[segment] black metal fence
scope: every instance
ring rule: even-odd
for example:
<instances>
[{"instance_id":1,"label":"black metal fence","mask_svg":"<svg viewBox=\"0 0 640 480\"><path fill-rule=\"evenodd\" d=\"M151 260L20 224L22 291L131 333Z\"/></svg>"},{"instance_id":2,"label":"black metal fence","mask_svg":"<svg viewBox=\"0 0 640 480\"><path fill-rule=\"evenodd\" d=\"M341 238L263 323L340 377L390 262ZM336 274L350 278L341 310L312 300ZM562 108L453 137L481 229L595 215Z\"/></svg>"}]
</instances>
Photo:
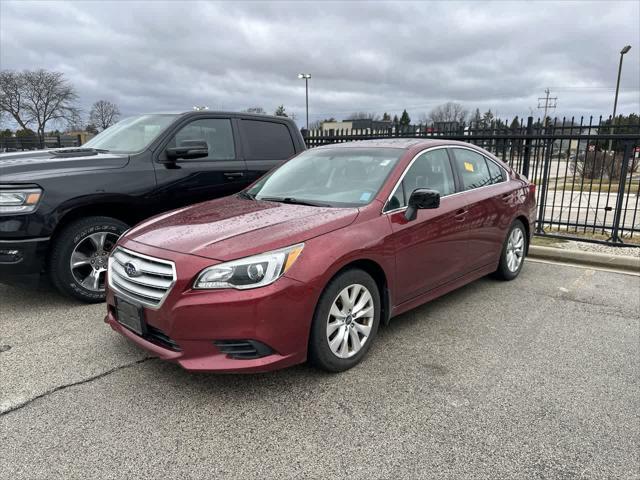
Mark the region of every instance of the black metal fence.
<instances>
[{"instance_id":1,"label":"black metal fence","mask_svg":"<svg viewBox=\"0 0 640 480\"><path fill-rule=\"evenodd\" d=\"M10 152L41 149L46 148L79 147L82 143L82 135L55 135L45 136L43 141L36 135L28 136L6 137L0 137L0 153L5 152Z\"/></svg>"},{"instance_id":2,"label":"black metal fence","mask_svg":"<svg viewBox=\"0 0 640 480\"><path fill-rule=\"evenodd\" d=\"M307 146L311 147L340 142L397 137L437 138L464 141L477 145L489 151L536 183L538 212L535 234L567 237L587 241L619 245L640 242L640 124L612 128L610 120L567 119L542 122L529 117L523 124L496 121L489 124L467 124L454 123L359 130L303 131Z\"/></svg>"}]
</instances>

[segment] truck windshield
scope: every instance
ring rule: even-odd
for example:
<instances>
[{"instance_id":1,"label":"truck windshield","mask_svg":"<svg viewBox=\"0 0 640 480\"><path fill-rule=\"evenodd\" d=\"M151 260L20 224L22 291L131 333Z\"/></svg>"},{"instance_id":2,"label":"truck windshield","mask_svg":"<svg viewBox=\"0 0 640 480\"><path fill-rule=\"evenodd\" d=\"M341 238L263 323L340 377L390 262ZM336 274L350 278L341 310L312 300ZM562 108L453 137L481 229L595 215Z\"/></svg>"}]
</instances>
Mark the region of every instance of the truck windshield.
<instances>
[{"instance_id":1,"label":"truck windshield","mask_svg":"<svg viewBox=\"0 0 640 480\"><path fill-rule=\"evenodd\" d=\"M393 148L377 148L333 147L305 151L259 181L243 195L260 200L323 206L342 207L364 206L373 200L405 150Z\"/></svg>"},{"instance_id":2,"label":"truck windshield","mask_svg":"<svg viewBox=\"0 0 640 480\"><path fill-rule=\"evenodd\" d=\"M138 152L144 149L166 128L174 121L177 116L176 114L148 114L137 116L129 117L108 128L84 144L83 148L93 148L106 150L117 153L133 153Z\"/></svg>"}]
</instances>

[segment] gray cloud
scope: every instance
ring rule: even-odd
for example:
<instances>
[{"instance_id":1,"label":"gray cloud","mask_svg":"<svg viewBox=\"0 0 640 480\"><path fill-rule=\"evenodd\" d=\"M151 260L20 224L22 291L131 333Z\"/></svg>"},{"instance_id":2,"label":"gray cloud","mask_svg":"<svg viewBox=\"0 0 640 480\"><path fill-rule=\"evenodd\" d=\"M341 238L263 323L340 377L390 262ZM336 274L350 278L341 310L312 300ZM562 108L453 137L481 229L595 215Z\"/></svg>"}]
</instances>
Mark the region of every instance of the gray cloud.
<instances>
[{"instance_id":1,"label":"gray cloud","mask_svg":"<svg viewBox=\"0 0 640 480\"><path fill-rule=\"evenodd\" d=\"M296 78L297 72L310 72L310 118L341 117L353 111L400 113L405 107L415 119L438 104L450 100L462 102L468 109L497 110L500 116L527 115L532 107L537 116L537 99L547 86L558 99L557 115L608 114L612 106L619 50L628 43L634 46L625 59L619 106L620 113L640 112L640 4L636 2L361 2L240 2L214 3L183 1L165 2L0 2L0 64L2 68L23 69L45 68L63 71L79 91L85 110L101 97L116 102L125 114L153 111L189 109L193 104L206 104L212 108L236 110L259 105L272 112L280 103L296 114L300 124L304 116L304 83Z\"/></svg>"}]
</instances>

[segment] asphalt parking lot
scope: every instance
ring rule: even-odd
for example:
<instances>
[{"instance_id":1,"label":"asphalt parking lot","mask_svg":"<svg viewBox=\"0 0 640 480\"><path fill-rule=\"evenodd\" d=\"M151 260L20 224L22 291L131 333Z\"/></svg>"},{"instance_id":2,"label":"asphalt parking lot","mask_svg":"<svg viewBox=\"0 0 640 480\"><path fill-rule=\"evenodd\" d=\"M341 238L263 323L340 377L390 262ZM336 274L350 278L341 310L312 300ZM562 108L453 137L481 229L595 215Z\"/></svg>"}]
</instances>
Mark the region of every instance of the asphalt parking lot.
<instances>
[{"instance_id":1,"label":"asphalt parking lot","mask_svg":"<svg viewBox=\"0 0 640 480\"><path fill-rule=\"evenodd\" d=\"M305 365L269 374L242 376L186 373L177 366L150 358L102 323L104 305L83 306L63 299L49 289L29 290L0 286L0 478L361 478L640 478L640 277L566 266L529 262L518 280L507 284L487 278L395 319L389 327L382 329L367 359L353 370L337 375L324 374Z\"/></svg>"}]
</instances>

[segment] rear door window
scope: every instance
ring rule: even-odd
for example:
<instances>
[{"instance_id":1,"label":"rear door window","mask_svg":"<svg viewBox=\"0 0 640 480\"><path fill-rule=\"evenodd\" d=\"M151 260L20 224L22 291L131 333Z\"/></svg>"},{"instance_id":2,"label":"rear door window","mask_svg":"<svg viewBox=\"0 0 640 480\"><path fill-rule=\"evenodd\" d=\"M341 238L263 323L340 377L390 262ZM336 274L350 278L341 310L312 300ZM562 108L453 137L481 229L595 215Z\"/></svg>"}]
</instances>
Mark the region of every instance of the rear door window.
<instances>
[{"instance_id":1,"label":"rear door window","mask_svg":"<svg viewBox=\"0 0 640 480\"><path fill-rule=\"evenodd\" d=\"M294 145L287 125L281 123L256 120L241 120L240 122L242 135L245 149L245 160L284 160L292 157L295 153Z\"/></svg>"},{"instance_id":2,"label":"rear door window","mask_svg":"<svg viewBox=\"0 0 640 480\"><path fill-rule=\"evenodd\" d=\"M497 166L495 163L490 160L486 159L486 162L489 170L490 176L490 180L491 184L495 184L500 183L507 179L504 170Z\"/></svg>"},{"instance_id":3,"label":"rear door window","mask_svg":"<svg viewBox=\"0 0 640 480\"><path fill-rule=\"evenodd\" d=\"M454 157L454 161L462 183L462 189L465 191L486 186L492 184L491 175L484 156L470 150L458 148L453 148Z\"/></svg>"}]
</instances>

